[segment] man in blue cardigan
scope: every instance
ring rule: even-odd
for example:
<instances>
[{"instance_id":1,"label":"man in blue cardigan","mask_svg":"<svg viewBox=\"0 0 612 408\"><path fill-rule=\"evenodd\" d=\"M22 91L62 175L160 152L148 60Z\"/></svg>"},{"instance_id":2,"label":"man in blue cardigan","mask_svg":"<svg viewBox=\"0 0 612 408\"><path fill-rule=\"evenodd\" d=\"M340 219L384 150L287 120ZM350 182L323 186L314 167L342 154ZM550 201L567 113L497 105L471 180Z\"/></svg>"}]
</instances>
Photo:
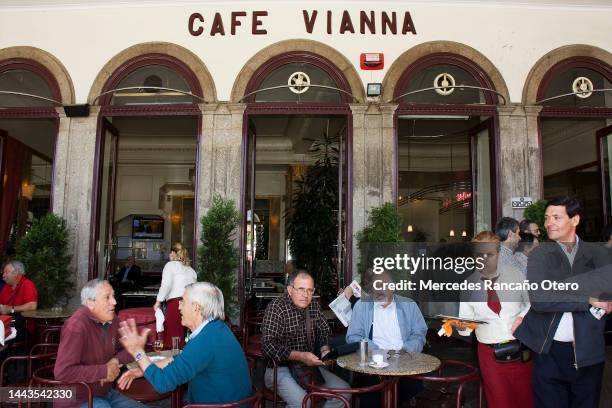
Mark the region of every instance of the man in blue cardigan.
<instances>
[{"instance_id":1,"label":"man in blue cardigan","mask_svg":"<svg viewBox=\"0 0 612 408\"><path fill-rule=\"evenodd\" d=\"M190 329L192 333L182 353L172 359L164 360L157 365L152 363L145 353L144 349L149 329L145 329L139 334L133 319L121 323L119 332L122 336L120 340L125 349L134 356L135 361L139 364L140 370L130 370L119 379L118 384L121 389L128 388L134 378L143 375L153 386L157 392L162 393L171 391L181 384L188 383L187 402L193 404L217 404L238 401L250 396L252 392L249 370L243 351L234 335L224 322L224 302L222 292L215 286L206 282L198 282L187 286L179 307L182 317L181 324Z\"/></svg>"},{"instance_id":2,"label":"man in blue cardigan","mask_svg":"<svg viewBox=\"0 0 612 408\"><path fill-rule=\"evenodd\" d=\"M410 299L394 294L392 290L382 288L384 284L392 283L392 279L388 272L372 276L372 297L364 297L355 304L346 336L347 343L358 342L366 338L370 350L393 350L411 352L419 352L423 349L427 328L423 317L417 304ZM400 382L399 393L400 403L406 402L422 389L422 383L408 379L404 379ZM370 378L361 378L354 379L357 385L365 386L377 383ZM379 402L379 398L371 398L366 402L362 399L362 405L370 407L375 405Z\"/></svg>"}]
</instances>

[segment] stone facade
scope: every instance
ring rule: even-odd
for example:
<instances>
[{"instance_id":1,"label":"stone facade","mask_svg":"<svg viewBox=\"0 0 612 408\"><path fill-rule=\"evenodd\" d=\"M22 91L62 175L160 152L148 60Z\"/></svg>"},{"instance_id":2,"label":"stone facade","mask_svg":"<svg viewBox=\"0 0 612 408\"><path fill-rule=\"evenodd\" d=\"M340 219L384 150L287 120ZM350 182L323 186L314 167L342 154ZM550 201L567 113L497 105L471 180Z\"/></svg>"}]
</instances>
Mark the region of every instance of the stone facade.
<instances>
[{"instance_id":1,"label":"stone facade","mask_svg":"<svg viewBox=\"0 0 612 408\"><path fill-rule=\"evenodd\" d=\"M252 74L271 58L286 52L299 50L318 53L334 63L344 75L357 103L350 104L352 119L352 230L355 235L367 223L368 209L396 199L397 167L394 113L398 105L392 104L393 90L402 73L416 59L432 53L457 53L468 57L478 64L507 102L498 106L499 182L497 192L500 196L502 215L522 219L522 211L511 209L510 198L514 196L530 196L537 199L542 197L542 167L538 131L538 115L542 106L535 105L537 87L545 74L555 63L572 56L585 55L612 64L612 54L598 48L580 45L563 47L544 56L529 73L521 103L511 103L507 87L500 72L484 55L466 45L445 41L420 44L407 51L394 61L383 82L383 94L379 101L365 102L363 83L347 58L327 45L309 40L290 40L274 44L256 53L243 68L234 83L229 101L218 101L213 80L202 61L188 49L165 43L146 43L131 47L120 53L97 74L87 100L93 104L89 117L69 118L58 107L59 123L53 177L53 211L67 220L70 231L72 261L78 288L87 281L90 263L90 238L94 230L92 223L94 171L100 107L96 105L97 99L109 77L125 62L144 53L165 53L179 59L192 69L202 88L204 103L199 105L201 113L201 135L198 148L197 189L196 213L198 217L206 213L214 193L234 199L239 207L242 193L242 166L246 103L240 103ZM8 58L32 58L44 65L57 77L64 105L74 103L74 93L71 80L60 62L43 52L27 46L0 50L0 60ZM357 259L356 243L353 238L353 267ZM196 235L200 235L200 225L196 222Z\"/></svg>"}]
</instances>

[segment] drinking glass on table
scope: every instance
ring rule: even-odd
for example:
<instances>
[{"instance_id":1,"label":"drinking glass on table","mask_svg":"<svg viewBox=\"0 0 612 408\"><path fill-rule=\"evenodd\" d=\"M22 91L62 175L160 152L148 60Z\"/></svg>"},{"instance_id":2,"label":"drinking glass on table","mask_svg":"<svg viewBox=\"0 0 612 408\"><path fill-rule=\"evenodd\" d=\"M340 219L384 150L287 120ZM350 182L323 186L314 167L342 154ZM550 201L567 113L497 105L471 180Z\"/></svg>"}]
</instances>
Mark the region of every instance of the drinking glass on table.
<instances>
[{"instance_id":1,"label":"drinking glass on table","mask_svg":"<svg viewBox=\"0 0 612 408\"><path fill-rule=\"evenodd\" d=\"M180 337L176 336L172 337L172 354L173 356L179 353L180 345Z\"/></svg>"},{"instance_id":2,"label":"drinking glass on table","mask_svg":"<svg viewBox=\"0 0 612 408\"><path fill-rule=\"evenodd\" d=\"M155 352L159 352L162 351L164 345L163 340L159 339L155 339L153 343L153 348Z\"/></svg>"}]
</instances>

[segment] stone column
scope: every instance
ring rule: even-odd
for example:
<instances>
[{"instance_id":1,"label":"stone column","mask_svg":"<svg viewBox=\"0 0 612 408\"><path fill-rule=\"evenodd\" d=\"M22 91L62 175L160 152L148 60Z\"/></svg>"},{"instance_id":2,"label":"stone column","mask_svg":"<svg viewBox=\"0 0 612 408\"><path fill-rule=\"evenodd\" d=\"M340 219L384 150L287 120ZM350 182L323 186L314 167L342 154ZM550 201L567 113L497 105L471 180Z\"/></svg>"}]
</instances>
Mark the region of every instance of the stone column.
<instances>
[{"instance_id":1,"label":"stone column","mask_svg":"<svg viewBox=\"0 0 612 408\"><path fill-rule=\"evenodd\" d=\"M529 105L524 107L526 118L527 154L527 165L528 173L527 175L529 195L535 200L542 199L544 190L543 179L542 147L540 143L538 119L542 106Z\"/></svg>"},{"instance_id":2,"label":"stone column","mask_svg":"<svg viewBox=\"0 0 612 408\"><path fill-rule=\"evenodd\" d=\"M512 209L511 197L530 196L535 200L541 197L541 180L540 175L541 171L540 154L538 138L537 118L539 107L531 106L527 107L520 105L498 106L499 122L499 137L500 165L499 184L497 188L498 194L501 194L502 216L510 216L520 221L523 217L523 210Z\"/></svg>"},{"instance_id":3,"label":"stone column","mask_svg":"<svg viewBox=\"0 0 612 408\"><path fill-rule=\"evenodd\" d=\"M216 193L226 198L230 198L235 201L237 208L240 208L242 147L243 129L243 116L246 104L220 103L218 104L205 104L199 105L203 113L201 138L199 144L199 149L198 215L200 217L205 214L212 203L212 197ZM196 233L199 239L201 229L198 221Z\"/></svg>"},{"instance_id":4,"label":"stone column","mask_svg":"<svg viewBox=\"0 0 612 408\"><path fill-rule=\"evenodd\" d=\"M66 219L69 235L69 245L68 252L72 255L71 268L75 273L75 291L72 296L71 304L78 304L80 289L88 281L90 238L94 229L91 222L93 207L92 201L93 181L97 128L99 108L94 106L90 110L89 117L68 118L61 112L60 117L60 124L57 139L56 155L54 159L53 212Z\"/></svg>"},{"instance_id":5,"label":"stone column","mask_svg":"<svg viewBox=\"0 0 612 408\"><path fill-rule=\"evenodd\" d=\"M353 233L353 257L352 261L353 271L356 271L357 262L359 255L357 249L355 235L362 230L367 221L369 209L376 207L393 200L395 183L394 174L395 159L393 115L398 105L375 105L355 104L350 106L353 116L353 155L352 159L353 203L352 227Z\"/></svg>"}]
</instances>

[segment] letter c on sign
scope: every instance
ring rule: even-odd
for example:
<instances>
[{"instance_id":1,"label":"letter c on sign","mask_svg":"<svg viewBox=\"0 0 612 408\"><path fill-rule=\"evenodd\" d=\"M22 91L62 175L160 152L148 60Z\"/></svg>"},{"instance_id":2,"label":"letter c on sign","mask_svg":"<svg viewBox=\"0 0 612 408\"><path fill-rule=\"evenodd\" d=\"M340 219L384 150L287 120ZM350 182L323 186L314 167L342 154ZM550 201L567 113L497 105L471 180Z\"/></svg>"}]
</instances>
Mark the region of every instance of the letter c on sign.
<instances>
[{"instance_id":1,"label":"letter c on sign","mask_svg":"<svg viewBox=\"0 0 612 408\"><path fill-rule=\"evenodd\" d=\"M192 13L189 18L188 27L189 31L192 36L198 36L202 34L204 30L202 26L200 26L196 29L194 29L194 24L196 20L198 20L203 23L205 21L204 20L203 16L199 13Z\"/></svg>"}]
</instances>

